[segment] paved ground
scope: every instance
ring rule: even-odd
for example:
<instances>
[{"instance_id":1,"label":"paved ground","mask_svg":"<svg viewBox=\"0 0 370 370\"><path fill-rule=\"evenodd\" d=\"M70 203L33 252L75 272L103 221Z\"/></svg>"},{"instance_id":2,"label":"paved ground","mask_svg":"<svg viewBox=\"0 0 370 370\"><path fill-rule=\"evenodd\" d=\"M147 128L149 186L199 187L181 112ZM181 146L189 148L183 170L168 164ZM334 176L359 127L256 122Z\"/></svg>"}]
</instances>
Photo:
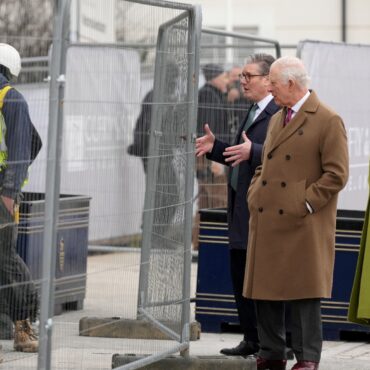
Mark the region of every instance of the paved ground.
<instances>
[{"instance_id":1,"label":"paved ground","mask_svg":"<svg viewBox=\"0 0 370 370\"><path fill-rule=\"evenodd\" d=\"M106 370L111 369L111 361L113 353L133 353L137 354L154 353L172 348L175 343L170 341L137 340L81 337L78 334L78 323L80 318L85 316L111 317L116 316L135 319L139 265L139 255L135 253L114 253L89 256L88 263L87 295L83 311L67 312L54 318L54 330L52 360L52 369L61 370ZM370 343L325 342L320 370L370 370ZM202 333L199 341L191 342L190 355L218 355L220 348L234 346L240 341L240 334L218 334ZM12 349L12 341L1 341L3 348L4 363L0 366L0 370L30 370L37 369L37 355L16 353ZM193 264L193 292L195 288L196 264Z\"/></svg>"}]
</instances>

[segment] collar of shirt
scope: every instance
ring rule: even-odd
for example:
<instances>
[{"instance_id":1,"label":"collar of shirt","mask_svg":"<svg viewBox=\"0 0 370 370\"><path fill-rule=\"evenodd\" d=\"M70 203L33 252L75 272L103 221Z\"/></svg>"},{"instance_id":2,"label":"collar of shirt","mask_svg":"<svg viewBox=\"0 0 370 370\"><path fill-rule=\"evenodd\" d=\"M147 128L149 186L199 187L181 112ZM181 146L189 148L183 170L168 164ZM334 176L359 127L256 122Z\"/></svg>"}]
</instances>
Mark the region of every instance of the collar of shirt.
<instances>
[{"instance_id":1,"label":"collar of shirt","mask_svg":"<svg viewBox=\"0 0 370 370\"><path fill-rule=\"evenodd\" d=\"M291 108L293 112L292 113L292 119L295 115L299 110L308 98L310 95L310 91L307 91L307 93L293 106Z\"/></svg>"},{"instance_id":2,"label":"collar of shirt","mask_svg":"<svg viewBox=\"0 0 370 370\"><path fill-rule=\"evenodd\" d=\"M267 96L258 102L256 103L258 107L255 114L253 122L255 120L260 114L266 107L270 102L273 98L274 97L270 94L267 95Z\"/></svg>"}]
</instances>

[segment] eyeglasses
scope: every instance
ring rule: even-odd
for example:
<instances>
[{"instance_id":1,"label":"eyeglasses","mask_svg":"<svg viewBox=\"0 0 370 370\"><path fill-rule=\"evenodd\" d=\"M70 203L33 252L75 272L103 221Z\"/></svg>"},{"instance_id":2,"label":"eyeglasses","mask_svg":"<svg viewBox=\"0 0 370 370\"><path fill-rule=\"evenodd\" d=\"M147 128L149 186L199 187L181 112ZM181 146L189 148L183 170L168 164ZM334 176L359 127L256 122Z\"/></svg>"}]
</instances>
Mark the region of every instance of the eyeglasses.
<instances>
[{"instance_id":1,"label":"eyeglasses","mask_svg":"<svg viewBox=\"0 0 370 370\"><path fill-rule=\"evenodd\" d=\"M266 76L266 74L257 74L241 73L243 74L239 74L239 79L242 80L244 79L246 82L249 82L253 77Z\"/></svg>"}]
</instances>

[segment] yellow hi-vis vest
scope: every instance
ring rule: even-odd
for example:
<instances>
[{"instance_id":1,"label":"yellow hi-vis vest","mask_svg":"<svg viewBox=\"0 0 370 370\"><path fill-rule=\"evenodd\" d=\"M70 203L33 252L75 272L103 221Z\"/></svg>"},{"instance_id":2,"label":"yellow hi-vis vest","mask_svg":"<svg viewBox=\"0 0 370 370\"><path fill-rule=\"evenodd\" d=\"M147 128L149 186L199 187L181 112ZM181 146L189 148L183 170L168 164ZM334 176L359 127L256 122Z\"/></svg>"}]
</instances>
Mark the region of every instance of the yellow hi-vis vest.
<instances>
[{"instance_id":1,"label":"yellow hi-vis vest","mask_svg":"<svg viewBox=\"0 0 370 370\"><path fill-rule=\"evenodd\" d=\"M1 89L0 90L0 173L6 166L6 162L8 154L7 147L5 141L6 129L6 125L2 112L4 101L6 95L9 90L13 88L11 87L13 86L7 85ZM22 187L23 187L28 181L27 177L23 182Z\"/></svg>"},{"instance_id":2,"label":"yellow hi-vis vest","mask_svg":"<svg viewBox=\"0 0 370 370\"><path fill-rule=\"evenodd\" d=\"M7 154L7 149L5 141L6 130L6 126L2 111L4 100L5 97L7 93L12 87L8 85L7 85L0 90L0 171L6 166Z\"/></svg>"}]
</instances>

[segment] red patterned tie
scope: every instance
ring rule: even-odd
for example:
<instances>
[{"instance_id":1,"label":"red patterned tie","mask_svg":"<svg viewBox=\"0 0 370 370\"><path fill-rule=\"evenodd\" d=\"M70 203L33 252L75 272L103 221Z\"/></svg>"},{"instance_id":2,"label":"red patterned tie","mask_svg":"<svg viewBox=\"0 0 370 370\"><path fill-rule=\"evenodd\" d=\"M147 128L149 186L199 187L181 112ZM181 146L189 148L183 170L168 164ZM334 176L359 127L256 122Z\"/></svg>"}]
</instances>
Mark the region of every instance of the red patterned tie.
<instances>
[{"instance_id":1,"label":"red patterned tie","mask_svg":"<svg viewBox=\"0 0 370 370\"><path fill-rule=\"evenodd\" d=\"M292 118L293 110L290 108L288 108L287 111L287 113L284 120L284 126L283 124L284 128L289 122Z\"/></svg>"}]
</instances>

